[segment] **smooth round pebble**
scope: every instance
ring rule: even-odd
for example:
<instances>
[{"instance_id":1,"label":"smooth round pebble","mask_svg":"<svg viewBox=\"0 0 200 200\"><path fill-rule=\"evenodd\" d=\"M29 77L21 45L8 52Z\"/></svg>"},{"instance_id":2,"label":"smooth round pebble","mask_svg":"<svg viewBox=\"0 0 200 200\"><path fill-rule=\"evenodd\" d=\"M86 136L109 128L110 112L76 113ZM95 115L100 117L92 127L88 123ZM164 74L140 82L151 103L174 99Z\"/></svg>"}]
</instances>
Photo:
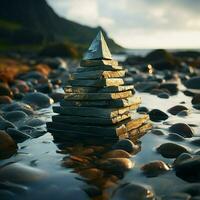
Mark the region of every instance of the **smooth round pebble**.
<instances>
[{"instance_id":1,"label":"smooth round pebble","mask_svg":"<svg viewBox=\"0 0 200 200\"><path fill-rule=\"evenodd\" d=\"M130 158L131 156L128 152L121 149L114 149L116 150L112 150L102 155L102 158Z\"/></svg>"},{"instance_id":2,"label":"smooth round pebble","mask_svg":"<svg viewBox=\"0 0 200 200\"><path fill-rule=\"evenodd\" d=\"M157 122L162 121L168 119L168 115L162 111L158 109L154 109L152 110L148 113L151 121L153 121Z\"/></svg>"},{"instance_id":3,"label":"smooth round pebble","mask_svg":"<svg viewBox=\"0 0 200 200\"><path fill-rule=\"evenodd\" d=\"M170 133L167 138L170 140L174 141L178 141L176 142L180 141L184 141L185 139L185 138L178 134L174 133Z\"/></svg>"},{"instance_id":4,"label":"smooth round pebble","mask_svg":"<svg viewBox=\"0 0 200 200\"><path fill-rule=\"evenodd\" d=\"M188 160L186 159L192 158L192 155L189 153L183 153L181 154L174 160L173 165L175 165L179 164L183 161Z\"/></svg>"},{"instance_id":5,"label":"smooth round pebble","mask_svg":"<svg viewBox=\"0 0 200 200\"><path fill-rule=\"evenodd\" d=\"M174 158L178 157L181 153L186 153L188 152L187 148L186 148L183 146L173 143L163 143L165 144L161 144L158 148L157 146L157 152L161 154L163 157L168 158Z\"/></svg>"},{"instance_id":6,"label":"smooth round pebble","mask_svg":"<svg viewBox=\"0 0 200 200\"><path fill-rule=\"evenodd\" d=\"M192 89L200 89L200 76L195 76L197 77L193 77L186 81L185 84L186 87Z\"/></svg>"},{"instance_id":7,"label":"smooth round pebble","mask_svg":"<svg viewBox=\"0 0 200 200\"><path fill-rule=\"evenodd\" d=\"M170 97L168 93L164 92L160 93L157 95L160 99L161 98L168 99Z\"/></svg>"},{"instance_id":8,"label":"smooth round pebble","mask_svg":"<svg viewBox=\"0 0 200 200\"><path fill-rule=\"evenodd\" d=\"M146 176L149 177L155 177L166 172L170 170L170 169L167 164L162 161L158 160L154 161L152 161L142 166L141 169Z\"/></svg>"},{"instance_id":9,"label":"smooth round pebble","mask_svg":"<svg viewBox=\"0 0 200 200\"><path fill-rule=\"evenodd\" d=\"M9 111L11 112L7 112L4 114L4 118L9 121L14 123L15 122L22 120L28 117L28 116L25 112L21 111Z\"/></svg>"},{"instance_id":10,"label":"smooth round pebble","mask_svg":"<svg viewBox=\"0 0 200 200\"><path fill-rule=\"evenodd\" d=\"M9 157L15 153L16 153L18 148L16 143L6 132L2 131L0 131L0 159L4 159Z\"/></svg>"},{"instance_id":11,"label":"smooth round pebble","mask_svg":"<svg viewBox=\"0 0 200 200\"><path fill-rule=\"evenodd\" d=\"M134 183L130 182L132 183L125 183L119 186L113 193L111 200L151 200L155 199L153 190L152 189L149 185L146 185L133 182Z\"/></svg>"},{"instance_id":12,"label":"smooth round pebble","mask_svg":"<svg viewBox=\"0 0 200 200\"><path fill-rule=\"evenodd\" d=\"M37 108L46 108L50 106L53 103L53 99L50 98L46 95L42 93L38 92L32 92L34 93L29 93L25 95L23 99L22 99L24 103L26 103Z\"/></svg>"},{"instance_id":13,"label":"smooth round pebble","mask_svg":"<svg viewBox=\"0 0 200 200\"><path fill-rule=\"evenodd\" d=\"M112 146L112 149L121 149L128 152L129 153L135 153L139 150L139 146L134 144L131 140L127 139L124 139L120 140L115 144Z\"/></svg>"},{"instance_id":14,"label":"smooth round pebble","mask_svg":"<svg viewBox=\"0 0 200 200\"><path fill-rule=\"evenodd\" d=\"M192 128L188 125L184 123L177 123L173 125L169 128L170 133L171 132L176 133L186 138L190 138L194 136L194 132Z\"/></svg>"},{"instance_id":15,"label":"smooth round pebble","mask_svg":"<svg viewBox=\"0 0 200 200\"><path fill-rule=\"evenodd\" d=\"M167 110L170 114L175 115L176 115L180 112L186 110L188 110L188 108L182 105L177 105L175 106L174 106Z\"/></svg>"}]
</instances>

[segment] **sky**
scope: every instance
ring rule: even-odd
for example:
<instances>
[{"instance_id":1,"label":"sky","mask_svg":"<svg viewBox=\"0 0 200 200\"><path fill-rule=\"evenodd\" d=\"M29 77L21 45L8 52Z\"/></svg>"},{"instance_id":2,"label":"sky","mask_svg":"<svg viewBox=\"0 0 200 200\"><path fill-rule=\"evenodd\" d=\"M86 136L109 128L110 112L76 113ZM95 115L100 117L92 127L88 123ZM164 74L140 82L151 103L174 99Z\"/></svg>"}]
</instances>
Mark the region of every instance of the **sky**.
<instances>
[{"instance_id":1,"label":"sky","mask_svg":"<svg viewBox=\"0 0 200 200\"><path fill-rule=\"evenodd\" d=\"M47 1L57 14L70 20L86 25L94 27L101 26L105 29L109 36L115 40L119 44L127 48L137 48L142 49L147 48L165 48L169 49L174 48L200 48L200 0L47 0Z\"/></svg>"}]
</instances>

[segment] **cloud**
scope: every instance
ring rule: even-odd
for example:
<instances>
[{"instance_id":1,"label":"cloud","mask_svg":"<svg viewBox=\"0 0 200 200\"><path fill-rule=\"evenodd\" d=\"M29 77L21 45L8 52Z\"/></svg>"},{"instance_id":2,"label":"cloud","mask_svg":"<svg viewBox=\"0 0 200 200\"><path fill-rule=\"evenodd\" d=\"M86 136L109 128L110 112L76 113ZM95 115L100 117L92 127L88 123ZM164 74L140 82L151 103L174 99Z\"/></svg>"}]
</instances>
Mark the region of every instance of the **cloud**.
<instances>
[{"instance_id":1,"label":"cloud","mask_svg":"<svg viewBox=\"0 0 200 200\"><path fill-rule=\"evenodd\" d=\"M118 42L123 45L129 47L143 48L146 47L152 48L153 47L166 47L170 48L181 47L193 47L197 48L200 47L200 42L199 38L200 32L200 14L199 10L200 6L200 1L182 0L170 0L168 1L162 0L108 0L59 0L48 0L49 4L53 7L58 14L67 18L86 25L95 26L101 25L106 29L110 36L114 38Z\"/></svg>"}]
</instances>

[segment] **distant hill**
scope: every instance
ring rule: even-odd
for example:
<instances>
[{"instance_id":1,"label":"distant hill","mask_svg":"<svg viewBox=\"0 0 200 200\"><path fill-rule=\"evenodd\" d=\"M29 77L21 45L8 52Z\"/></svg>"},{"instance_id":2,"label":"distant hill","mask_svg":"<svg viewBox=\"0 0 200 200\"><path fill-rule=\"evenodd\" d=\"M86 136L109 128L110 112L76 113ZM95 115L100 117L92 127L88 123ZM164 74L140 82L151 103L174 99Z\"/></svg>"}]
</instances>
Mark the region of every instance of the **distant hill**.
<instances>
[{"instance_id":1,"label":"distant hill","mask_svg":"<svg viewBox=\"0 0 200 200\"><path fill-rule=\"evenodd\" d=\"M37 50L42 48L53 43L67 43L76 47L81 50L85 49L90 43L100 29L103 31L107 40L108 44L112 51L121 51L123 48L114 42L112 39L108 38L106 33L101 27L93 28L79 24L74 22L58 16L45 0L1 0L0 5L0 50L13 50L18 49L27 51L30 50Z\"/></svg>"}]
</instances>

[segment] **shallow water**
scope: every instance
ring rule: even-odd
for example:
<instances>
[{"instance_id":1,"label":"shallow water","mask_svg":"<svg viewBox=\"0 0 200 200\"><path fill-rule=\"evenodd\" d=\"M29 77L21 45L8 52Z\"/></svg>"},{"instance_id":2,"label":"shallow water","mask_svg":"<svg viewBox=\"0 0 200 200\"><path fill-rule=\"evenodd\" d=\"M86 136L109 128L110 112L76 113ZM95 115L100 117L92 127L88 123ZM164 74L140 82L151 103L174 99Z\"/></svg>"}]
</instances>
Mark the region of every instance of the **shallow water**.
<instances>
[{"instance_id":1,"label":"shallow water","mask_svg":"<svg viewBox=\"0 0 200 200\"><path fill-rule=\"evenodd\" d=\"M131 159L136 165L129 171L123 174L123 176L117 179L117 184L113 187L109 187L109 193L118 185L124 182L136 182L148 184L152 187L156 194L161 196L173 191L179 191L179 188L188 184L187 182L177 177L173 169L166 173L152 178L147 178L142 172L140 168L142 165L155 160L161 160L168 164L170 167L175 159L171 159L165 158L156 152L156 147L163 143L172 142L186 146L192 154L199 148L189 142L195 138L187 138L183 141L170 141L167 137L169 133L168 129L170 125L180 122L193 126L195 137L200 137L200 111L193 109L191 102L191 97L187 97L181 91L176 95L172 96L168 99L162 99L156 96L145 93L139 93L135 94L142 97L142 105L148 108L149 110L154 109L159 109L167 113L169 117L166 121L158 122L153 122L153 127L161 130L166 134L160 136L152 134L150 132L140 139L141 143L141 151L131 157ZM87 199L87 195L83 192L83 188L87 187L87 181L82 181L84 178L73 172L78 169L75 167L67 167L62 165L62 160L69 156L70 156L70 151L66 151L62 155L56 143L54 143L51 133L47 133L38 138L30 139L18 144L19 148L18 152L10 158L5 160L0 161L1 166L8 163L13 162L21 163L32 167L44 170L48 174L47 178L41 180L30 184L25 184L29 188L25 195L27 199L36 199L38 196L50 199L54 199L56 193L59 193L58 199L62 199L68 197L71 199ZM190 116L182 117L171 115L166 110L176 105L183 105L190 109ZM46 121L50 121L53 114L51 106L47 109L38 110L35 116ZM15 197L21 199L23 195L17 193ZM89 185L99 185L95 182L90 182ZM79 195L74 198L75 194ZM76 151L76 148L72 149Z\"/></svg>"}]
</instances>

